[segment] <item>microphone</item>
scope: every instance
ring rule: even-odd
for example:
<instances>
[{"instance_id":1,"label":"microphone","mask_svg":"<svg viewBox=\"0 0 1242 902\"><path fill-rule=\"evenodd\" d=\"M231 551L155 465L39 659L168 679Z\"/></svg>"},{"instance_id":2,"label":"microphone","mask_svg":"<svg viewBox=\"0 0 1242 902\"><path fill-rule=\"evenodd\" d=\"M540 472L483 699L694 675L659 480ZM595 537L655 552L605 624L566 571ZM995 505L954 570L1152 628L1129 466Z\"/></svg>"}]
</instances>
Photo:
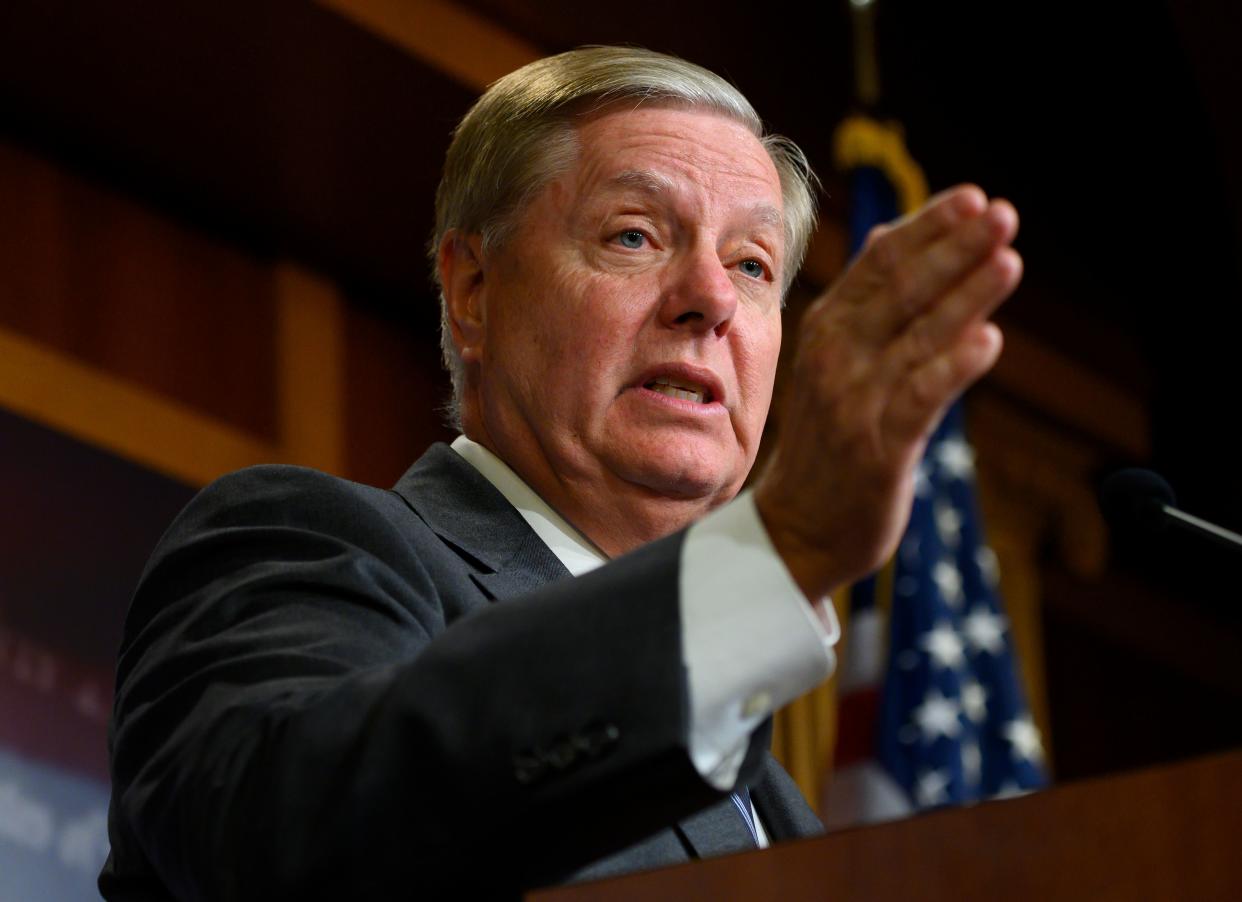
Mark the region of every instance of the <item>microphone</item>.
<instances>
[{"instance_id":1,"label":"microphone","mask_svg":"<svg viewBox=\"0 0 1242 902\"><path fill-rule=\"evenodd\" d=\"M1171 526L1206 537L1237 552L1242 552L1242 535L1177 509L1174 491L1162 477L1151 471L1140 469L1125 469L1111 475L1103 482L1100 498L1101 506L1107 518L1115 522L1133 522L1150 531L1158 531Z\"/></svg>"}]
</instances>

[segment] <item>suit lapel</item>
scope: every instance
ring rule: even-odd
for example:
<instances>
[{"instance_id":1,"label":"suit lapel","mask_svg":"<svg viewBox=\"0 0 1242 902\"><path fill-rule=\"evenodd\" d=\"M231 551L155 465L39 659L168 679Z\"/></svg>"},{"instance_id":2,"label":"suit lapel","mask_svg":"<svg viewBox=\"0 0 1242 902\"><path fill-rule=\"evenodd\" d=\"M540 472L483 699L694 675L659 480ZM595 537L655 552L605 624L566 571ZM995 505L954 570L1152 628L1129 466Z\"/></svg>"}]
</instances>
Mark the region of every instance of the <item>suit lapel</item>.
<instances>
[{"instance_id":1,"label":"suit lapel","mask_svg":"<svg viewBox=\"0 0 1242 902\"><path fill-rule=\"evenodd\" d=\"M776 841L814 836L824 833L823 825L808 804L794 781L769 754L765 761L758 780L751 787L752 799L771 840Z\"/></svg>"},{"instance_id":2,"label":"suit lapel","mask_svg":"<svg viewBox=\"0 0 1242 902\"><path fill-rule=\"evenodd\" d=\"M677 828L695 857L708 858L755 848L755 843L733 802L729 797L679 822Z\"/></svg>"},{"instance_id":3,"label":"suit lapel","mask_svg":"<svg viewBox=\"0 0 1242 902\"><path fill-rule=\"evenodd\" d=\"M770 755L766 755L759 778L750 788L752 799L770 841L775 842L818 835L824 832L822 824L807 804L793 780ZM677 829L694 856L706 858L755 848L754 842L731 799L727 798L678 823Z\"/></svg>"},{"instance_id":4,"label":"suit lapel","mask_svg":"<svg viewBox=\"0 0 1242 902\"><path fill-rule=\"evenodd\" d=\"M394 489L439 537L472 566L471 579L489 599L498 600L517 596L569 575L568 570L527 524L520 514L488 480L447 445L435 443L400 479Z\"/></svg>"},{"instance_id":5,"label":"suit lapel","mask_svg":"<svg viewBox=\"0 0 1242 902\"><path fill-rule=\"evenodd\" d=\"M755 848L754 840L731 798L726 798L677 825L693 854L703 858ZM776 765L768 752L772 733L772 722L769 718L757 727L751 738L746 757L741 766L742 773L754 773L757 768L764 768L759 773L764 774L769 764ZM750 786L755 807L759 809L759 801L755 794L760 783ZM774 831L768 830L769 838L778 838ZM766 831L769 822L765 817L763 822Z\"/></svg>"},{"instance_id":6,"label":"suit lapel","mask_svg":"<svg viewBox=\"0 0 1242 902\"><path fill-rule=\"evenodd\" d=\"M500 562L495 571L471 573L471 578L491 600L501 600L522 595L557 579L569 576L569 571L528 526L526 535L519 544L515 545L513 554Z\"/></svg>"}]
</instances>

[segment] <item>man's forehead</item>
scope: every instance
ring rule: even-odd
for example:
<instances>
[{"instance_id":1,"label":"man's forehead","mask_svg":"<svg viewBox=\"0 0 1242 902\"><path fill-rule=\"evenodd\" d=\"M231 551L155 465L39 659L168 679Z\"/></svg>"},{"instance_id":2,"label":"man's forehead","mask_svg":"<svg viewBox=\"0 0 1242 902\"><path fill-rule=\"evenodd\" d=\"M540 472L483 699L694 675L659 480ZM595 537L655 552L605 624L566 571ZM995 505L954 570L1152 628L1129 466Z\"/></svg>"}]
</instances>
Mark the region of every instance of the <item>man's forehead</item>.
<instances>
[{"instance_id":1,"label":"man's forehead","mask_svg":"<svg viewBox=\"0 0 1242 902\"><path fill-rule=\"evenodd\" d=\"M623 187L654 193L667 192L676 186L675 178L690 175L760 183L768 187L779 186L779 178L769 153L748 128L731 117L715 111L651 106L634 109L610 111L579 122L577 128L582 167L580 176L595 187Z\"/></svg>"}]
</instances>

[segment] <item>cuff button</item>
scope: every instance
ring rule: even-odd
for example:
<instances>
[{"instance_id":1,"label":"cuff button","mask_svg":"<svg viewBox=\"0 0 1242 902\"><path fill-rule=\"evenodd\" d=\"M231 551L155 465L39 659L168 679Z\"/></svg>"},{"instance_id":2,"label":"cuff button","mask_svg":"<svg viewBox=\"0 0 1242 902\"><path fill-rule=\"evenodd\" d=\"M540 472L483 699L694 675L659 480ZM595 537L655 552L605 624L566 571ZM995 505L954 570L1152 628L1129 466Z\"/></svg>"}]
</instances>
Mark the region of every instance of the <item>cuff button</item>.
<instances>
[{"instance_id":1,"label":"cuff button","mask_svg":"<svg viewBox=\"0 0 1242 902\"><path fill-rule=\"evenodd\" d=\"M742 707L742 716L748 718L756 718L765 716L770 712L772 705L772 696L767 692L761 691L753 694L746 699Z\"/></svg>"}]
</instances>

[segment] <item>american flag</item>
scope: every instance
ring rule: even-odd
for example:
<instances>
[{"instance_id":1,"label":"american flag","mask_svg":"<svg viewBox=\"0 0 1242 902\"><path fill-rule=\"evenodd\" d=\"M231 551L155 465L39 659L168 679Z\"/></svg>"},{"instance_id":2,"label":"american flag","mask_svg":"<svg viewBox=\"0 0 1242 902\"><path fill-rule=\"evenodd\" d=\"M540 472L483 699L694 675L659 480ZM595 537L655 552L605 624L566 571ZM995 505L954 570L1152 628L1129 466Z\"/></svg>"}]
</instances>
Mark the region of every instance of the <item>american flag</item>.
<instances>
[{"instance_id":1,"label":"american flag","mask_svg":"<svg viewBox=\"0 0 1242 902\"><path fill-rule=\"evenodd\" d=\"M1046 785L1043 747L1021 691L1008 624L997 588L996 556L985 543L974 492L974 453L964 437L961 403L953 406L931 440L916 476L916 494L910 522L890 570L891 579L869 579L852 588L849 636L843 656L840 690L840 733L834 774L825 800L824 821L831 828L891 819L919 810L1019 794ZM879 591L891 594L891 604L876 603Z\"/></svg>"},{"instance_id":2,"label":"american flag","mask_svg":"<svg viewBox=\"0 0 1242 902\"><path fill-rule=\"evenodd\" d=\"M893 568L888 657L877 723L877 759L919 809L1018 793L1045 785L1042 745L1019 686L1008 625L997 590L997 558L984 542L974 494L974 454L964 437L961 404L954 405L934 435L918 471L912 516Z\"/></svg>"},{"instance_id":3,"label":"american flag","mask_svg":"<svg viewBox=\"0 0 1242 902\"><path fill-rule=\"evenodd\" d=\"M891 579L864 581L851 589L850 624L840 678L840 728L835 770L824 804L825 823L831 827L898 817L915 810L1016 794L1046 785L1043 748L1017 679L1013 647L997 586L997 559L985 542L975 497L973 452L965 437L961 402L954 404L933 436L916 475L916 493L910 522L889 573ZM906 153L899 129L857 116L838 130L838 157L851 172L851 241L856 253L870 228L916 206L927 196L921 171Z\"/></svg>"}]
</instances>

